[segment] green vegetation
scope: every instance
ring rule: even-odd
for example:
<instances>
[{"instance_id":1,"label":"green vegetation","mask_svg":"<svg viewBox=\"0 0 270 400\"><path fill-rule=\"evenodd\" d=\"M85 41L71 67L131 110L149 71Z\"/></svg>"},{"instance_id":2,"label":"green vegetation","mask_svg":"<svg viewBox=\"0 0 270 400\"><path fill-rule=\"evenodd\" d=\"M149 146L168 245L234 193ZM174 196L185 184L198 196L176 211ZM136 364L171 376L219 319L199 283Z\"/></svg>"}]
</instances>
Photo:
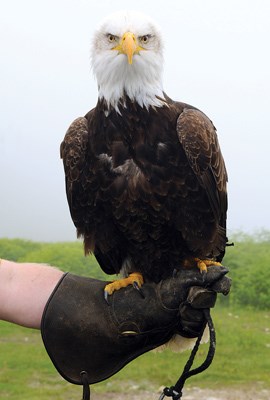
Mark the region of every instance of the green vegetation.
<instances>
[{"instance_id":1,"label":"green vegetation","mask_svg":"<svg viewBox=\"0 0 270 400\"><path fill-rule=\"evenodd\" d=\"M270 278L268 272L268 264L270 260L270 232L261 232L255 237L237 233L233 238L235 247L229 247L224 262L229 268L233 283L231 294L227 297L219 296L219 301L212 313L217 333L217 351L213 363L207 371L190 379L187 384L193 386L217 388L224 387L270 387ZM16 400L22 399L35 400L46 400L50 399L65 400L80 398L81 388L64 381L57 373L43 347L39 332L17 326L4 322L0 322L0 398ZM176 381L190 353L176 354L167 350L161 353L148 353L135 360L116 375L102 383L93 386L93 390L101 393L116 391L130 390L130 388L158 390L161 385L171 385ZM93 257L84 257L81 242L69 243L38 243L21 240L0 239L0 257L22 262L29 261L47 263L75 273L106 279ZM208 346L204 345L200 348L196 365L204 359Z\"/></svg>"},{"instance_id":2,"label":"green vegetation","mask_svg":"<svg viewBox=\"0 0 270 400\"><path fill-rule=\"evenodd\" d=\"M230 276L233 280L233 284L230 296L224 300L235 306L249 306L259 309L270 310L270 277L269 273L270 255L270 231L261 231L252 236L242 233L234 234L231 239L236 246L228 248L223 264L229 267L230 271Z\"/></svg>"},{"instance_id":3,"label":"green vegetation","mask_svg":"<svg viewBox=\"0 0 270 400\"><path fill-rule=\"evenodd\" d=\"M90 256L85 257L84 254L82 242L78 241L77 242L43 243L34 242L20 239L0 239L0 252L1 258L19 262L35 262L48 264L58 267L64 271L79 274L77 275L91 276L98 279L106 279L107 276L103 272L98 265L94 257Z\"/></svg>"}]
</instances>

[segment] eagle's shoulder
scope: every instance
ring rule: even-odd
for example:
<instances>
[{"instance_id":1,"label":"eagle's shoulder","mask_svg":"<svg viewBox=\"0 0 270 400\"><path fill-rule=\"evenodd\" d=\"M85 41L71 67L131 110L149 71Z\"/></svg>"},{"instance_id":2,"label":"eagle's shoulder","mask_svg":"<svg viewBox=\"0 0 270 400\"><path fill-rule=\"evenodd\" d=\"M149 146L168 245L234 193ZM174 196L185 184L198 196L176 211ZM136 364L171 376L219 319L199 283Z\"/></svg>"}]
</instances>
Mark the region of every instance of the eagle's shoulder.
<instances>
[{"instance_id":1,"label":"eagle's shoulder","mask_svg":"<svg viewBox=\"0 0 270 400\"><path fill-rule=\"evenodd\" d=\"M215 127L212 122L204 113L197 109L193 108L184 108L177 121L177 132L179 140L183 147L187 156L191 166L197 175L202 176L210 167L214 172L217 178L222 176L222 180L218 179L217 181L218 189L220 190L224 189L224 185L227 180L227 175L224 160L221 152Z\"/></svg>"},{"instance_id":2,"label":"eagle's shoulder","mask_svg":"<svg viewBox=\"0 0 270 400\"><path fill-rule=\"evenodd\" d=\"M187 159L201 186L205 189L213 211L216 221L221 222L221 220L226 213L227 207L227 192L226 188L228 179L224 160L221 152L215 127L211 120L201 111L189 105L184 106L181 102L181 110L177 122L177 135L186 155Z\"/></svg>"},{"instance_id":3,"label":"eagle's shoulder","mask_svg":"<svg viewBox=\"0 0 270 400\"><path fill-rule=\"evenodd\" d=\"M86 139L86 137L88 133L88 128L87 119L84 117L79 117L74 120L69 127L62 142L60 146L60 155L63 160L67 157L70 156L74 155L74 151L75 149L79 150L82 146Z\"/></svg>"},{"instance_id":4,"label":"eagle's shoulder","mask_svg":"<svg viewBox=\"0 0 270 400\"><path fill-rule=\"evenodd\" d=\"M72 166L82 165L84 161L87 150L87 146L89 138L89 126L94 116L95 109L91 109L84 117L79 117L74 120L69 127L60 146L60 156L63 160L65 171L67 172L72 169Z\"/></svg>"}]
</instances>

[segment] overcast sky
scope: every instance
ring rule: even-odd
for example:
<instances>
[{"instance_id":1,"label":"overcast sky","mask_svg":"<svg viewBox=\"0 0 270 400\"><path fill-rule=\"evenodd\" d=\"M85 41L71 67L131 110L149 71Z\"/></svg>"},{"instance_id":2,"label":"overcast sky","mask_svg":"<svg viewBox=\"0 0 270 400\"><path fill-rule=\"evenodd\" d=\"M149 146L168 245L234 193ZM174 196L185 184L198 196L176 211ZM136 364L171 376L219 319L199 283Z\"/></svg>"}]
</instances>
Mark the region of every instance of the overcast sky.
<instances>
[{"instance_id":1,"label":"overcast sky","mask_svg":"<svg viewBox=\"0 0 270 400\"><path fill-rule=\"evenodd\" d=\"M164 88L168 95L174 99L190 103L205 112L215 124L229 174L229 203L228 226L230 232L239 229L249 232L259 228L270 229L270 169L269 165L270 129L270 44L270 0L191 0L187 1L175 0L138 0L134 3L120 0L23 0L7 0L1 2L0 27L1 58L0 67L1 86L0 91L0 237L17 237L35 240L54 241L72 240L76 238L75 229L70 217L65 194L63 169L59 154L59 147L66 130L73 119L84 114L97 103L96 83L90 68L89 55L90 43L95 27L105 15L129 7L149 15L158 22L164 35L165 49Z\"/></svg>"}]
</instances>

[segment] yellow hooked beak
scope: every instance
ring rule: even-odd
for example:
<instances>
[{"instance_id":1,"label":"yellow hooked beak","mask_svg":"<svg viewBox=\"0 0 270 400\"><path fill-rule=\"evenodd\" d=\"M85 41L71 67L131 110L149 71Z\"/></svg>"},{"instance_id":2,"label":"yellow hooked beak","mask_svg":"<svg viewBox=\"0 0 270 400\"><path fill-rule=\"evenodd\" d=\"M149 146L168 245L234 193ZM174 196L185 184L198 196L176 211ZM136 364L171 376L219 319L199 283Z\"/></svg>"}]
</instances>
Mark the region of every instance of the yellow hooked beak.
<instances>
[{"instance_id":1,"label":"yellow hooked beak","mask_svg":"<svg viewBox=\"0 0 270 400\"><path fill-rule=\"evenodd\" d=\"M122 37L120 41L120 44L113 48L113 50L116 50L123 54L126 54L128 59L128 63L132 65L133 59L133 55L141 50L143 50L143 48L139 46L136 39L134 34L131 32L126 32Z\"/></svg>"}]
</instances>

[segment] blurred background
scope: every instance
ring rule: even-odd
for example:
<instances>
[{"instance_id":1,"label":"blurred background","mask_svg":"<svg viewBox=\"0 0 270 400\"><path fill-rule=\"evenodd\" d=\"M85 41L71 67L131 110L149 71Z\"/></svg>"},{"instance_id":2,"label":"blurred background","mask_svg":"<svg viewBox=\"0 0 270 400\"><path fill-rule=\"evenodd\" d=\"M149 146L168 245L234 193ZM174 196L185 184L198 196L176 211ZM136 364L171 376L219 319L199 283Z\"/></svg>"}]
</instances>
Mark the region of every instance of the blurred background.
<instances>
[{"instance_id":1,"label":"blurred background","mask_svg":"<svg viewBox=\"0 0 270 400\"><path fill-rule=\"evenodd\" d=\"M0 101L1 118L0 129L0 237L48 241L67 241L77 239L68 209L65 192L63 168L59 155L59 146L70 123L77 117L83 115L97 103L97 86L90 67L90 43L96 26L104 16L120 9L135 9L149 15L158 22L163 33L165 46L164 89L171 98L192 104L206 113L216 126L229 175L229 206L228 223L229 233L240 229L245 232L253 232L260 228L270 229L269 196L269 145L270 123L269 113L270 71L269 41L270 33L270 3L266 0L241 0L233 1L197 0L181 1L137 0L135 4L120 0L101 0L97 2L82 0L24 0L2 1L0 19L1 54L0 73L1 80Z\"/></svg>"}]
</instances>

